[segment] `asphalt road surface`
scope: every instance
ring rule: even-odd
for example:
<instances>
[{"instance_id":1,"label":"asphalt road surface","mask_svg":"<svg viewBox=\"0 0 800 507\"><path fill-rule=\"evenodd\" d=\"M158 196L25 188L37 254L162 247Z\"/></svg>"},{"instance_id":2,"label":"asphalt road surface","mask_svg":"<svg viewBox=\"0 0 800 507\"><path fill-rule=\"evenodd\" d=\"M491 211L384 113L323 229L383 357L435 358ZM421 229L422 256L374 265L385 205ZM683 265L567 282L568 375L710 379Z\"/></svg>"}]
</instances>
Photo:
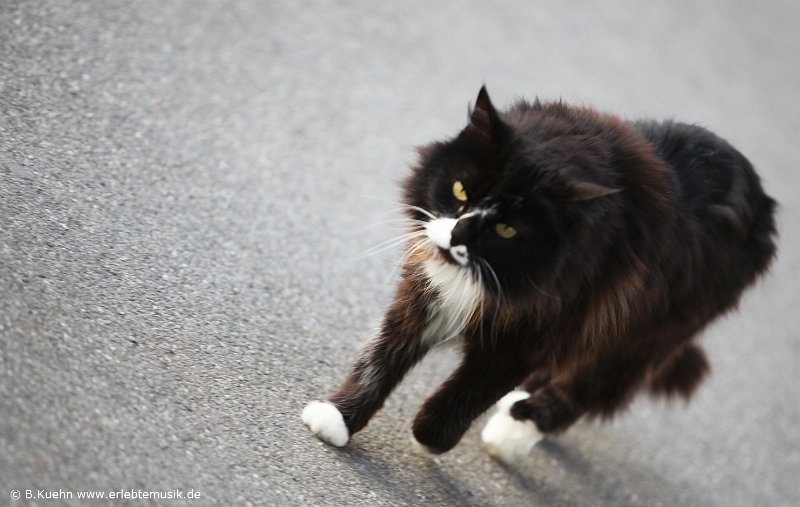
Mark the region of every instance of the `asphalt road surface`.
<instances>
[{"instance_id":1,"label":"asphalt road surface","mask_svg":"<svg viewBox=\"0 0 800 507\"><path fill-rule=\"evenodd\" d=\"M800 355L798 182L800 10L796 2L496 2L236 2L139 0L91 2L2 1L0 19L0 505L151 505L499 505L800 506L800 397L797 386ZM611 424L581 423L561 437L544 442L517 466L500 465L483 452L478 434L482 417L454 451L435 458L422 454L411 443L410 423L419 404L456 362L452 352L437 352L414 370L371 424L341 451L312 438L298 418L304 403L333 389L377 324L390 295L396 249L361 258L361 253L398 232L386 220L396 216L397 183L415 157L411 147L455 133L465 123L467 106L484 82L499 106L525 95L592 105L629 117L670 117L704 125L728 139L751 159L780 203L780 256L771 274L744 298L739 312L716 323L703 337L715 371L689 406L641 399ZM173 492L183 500L78 501L81 492ZM72 499L26 499L27 491L71 495Z\"/></svg>"}]
</instances>

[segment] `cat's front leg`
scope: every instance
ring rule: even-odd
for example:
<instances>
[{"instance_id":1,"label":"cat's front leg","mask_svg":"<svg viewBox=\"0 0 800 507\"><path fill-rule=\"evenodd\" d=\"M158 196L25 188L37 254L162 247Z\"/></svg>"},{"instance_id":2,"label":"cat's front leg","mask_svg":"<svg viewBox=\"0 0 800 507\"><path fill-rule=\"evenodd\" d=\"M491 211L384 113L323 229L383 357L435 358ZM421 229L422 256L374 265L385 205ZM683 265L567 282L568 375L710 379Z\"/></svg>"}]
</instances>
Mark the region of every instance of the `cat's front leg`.
<instances>
[{"instance_id":1,"label":"cat's front leg","mask_svg":"<svg viewBox=\"0 0 800 507\"><path fill-rule=\"evenodd\" d=\"M344 382L326 401L315 401L308 404L302 414L303 421L317 437L334 446L344 446L352 435L363 428L374 414L381 408L386 398L411 367L423 357L429 348L420 338L427 318L426 299L415 292L413 283L401 283L395 300L386 313L379 334L363 349Z\"/></svg>"},{"instance_id":2,"label":"cat's front leg","mask_svg":"<svg viewBox=\"0 0 800 507\"><path fill-rule=\"evenodd\" d=\"M413 426L413 432L417 441L425 446L430 452L441 453L450 450L458 443L475 418L492 406L495 402L521 382L529 371L529 365L522 359L523 355L513 350L499 352L495 349L488 353L482 349L467 353L462 363L440 387L423 405L416 417Z\"/></svg>"}]
</instances>

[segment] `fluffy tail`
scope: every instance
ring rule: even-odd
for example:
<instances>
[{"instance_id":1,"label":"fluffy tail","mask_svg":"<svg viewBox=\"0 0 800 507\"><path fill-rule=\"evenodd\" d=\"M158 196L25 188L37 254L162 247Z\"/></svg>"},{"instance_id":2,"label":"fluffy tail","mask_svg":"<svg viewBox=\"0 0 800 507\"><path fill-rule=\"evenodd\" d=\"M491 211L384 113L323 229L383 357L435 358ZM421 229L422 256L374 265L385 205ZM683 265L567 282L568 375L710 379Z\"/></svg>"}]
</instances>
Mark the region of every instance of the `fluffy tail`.
<instances>
[{"instance_id":1,"label":"fluffy tail","mask_svg":"<svg viewBox=\"0 0 800 507\"><path fill-rule=\"evenodd\" d=\"M688 400L701 382L710 371L710 366L703 349L695 343L688 343L676 355L669 359L656 370L650 381L649 390L653 395L672 397L676 394Z\"/></svg>"}]
</instances>

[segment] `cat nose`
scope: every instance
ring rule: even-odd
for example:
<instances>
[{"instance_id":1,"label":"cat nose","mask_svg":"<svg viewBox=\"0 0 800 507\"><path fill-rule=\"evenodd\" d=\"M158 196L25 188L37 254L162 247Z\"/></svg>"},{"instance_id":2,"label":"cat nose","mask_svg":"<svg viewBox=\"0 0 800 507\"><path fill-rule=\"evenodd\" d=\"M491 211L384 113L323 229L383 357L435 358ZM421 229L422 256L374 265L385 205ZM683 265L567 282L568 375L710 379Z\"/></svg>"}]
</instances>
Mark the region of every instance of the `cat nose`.
<instances>
[{"instance_id":1,"label":"cat nose","mask_svg":"<svg viewBox=\"0 0 800 507\"><path fill-rule=\"evenodd\" d=\"M467 244L479 234L480 232L482 220L477 216L471 216L469 217L463 217L456 222L451 232L451 245L462 245Z\"/></svg>"}]
</instances>

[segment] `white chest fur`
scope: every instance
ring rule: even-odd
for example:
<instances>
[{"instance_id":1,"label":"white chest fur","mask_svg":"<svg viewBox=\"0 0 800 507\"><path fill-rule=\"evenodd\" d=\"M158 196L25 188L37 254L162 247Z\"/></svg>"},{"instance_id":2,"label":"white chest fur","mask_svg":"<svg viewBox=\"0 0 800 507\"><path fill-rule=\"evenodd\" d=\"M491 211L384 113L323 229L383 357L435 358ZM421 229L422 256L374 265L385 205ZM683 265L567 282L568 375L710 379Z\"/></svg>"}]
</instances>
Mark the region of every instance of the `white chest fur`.
<instances>
[{"instance_id":1,"label":"white chest fur","mask_svg":"<svg viewBox=\"0 0 800 507\"><path fill-rule=\"evenodd\" d=\"M439 344L456 338L460 338L467 323L475 311L481 307L483 299L483 290L479 283L473 278L467 269L436 259L431 259L424 262L424 270L431 288L439 294L438 300L431 309L431 315L422 336L422 341L431 345Z\"/></svg>"}]
</instances>

